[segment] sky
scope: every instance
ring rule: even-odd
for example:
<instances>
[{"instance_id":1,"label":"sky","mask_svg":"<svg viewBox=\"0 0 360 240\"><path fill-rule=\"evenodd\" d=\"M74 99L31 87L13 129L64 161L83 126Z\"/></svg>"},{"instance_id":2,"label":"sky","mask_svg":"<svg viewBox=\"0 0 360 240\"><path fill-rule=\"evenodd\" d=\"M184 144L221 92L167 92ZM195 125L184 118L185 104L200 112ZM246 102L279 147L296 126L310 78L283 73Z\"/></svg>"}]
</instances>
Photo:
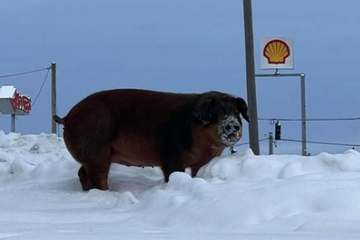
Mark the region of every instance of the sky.
<instances>
[{"instance_id":1,"label":"sky","mask_svg":"<svg viewBox=\"0 0 360 240\"><path fill-rule=\"evenodd\" d=\"M205 1L201 0L187 1L147 1L43 0L0 0L0 76L50 67L51 62L57 63L57 100L58 114L63 117L79 101L91 93L105 89L122 88L137 88L171 92L199 93L211 90L221 91L247 99L246 88L245 51L242 1L221 0ZM306 73L306 109L308 118L345 118L360 117L360 2L356 0L335 1L317 0L252 0L255 65L256 73L272 73L274 70L260 70L260 39L264 36L291 35L294 40L294 70L283 70L282 73ZM298 78L256 78L257 92L258 116L262 118L300 118L300 82ZM360 121L338 121L334 122L307 122L307 140L314 141L360 144ZM49 76L30 116L17 116L16 131L23 134L51 133L50 80ZM0 78L0 86L13 85L21 92L35 99L46 75L46 70L32 74L8 78ZM282 122L282 138L301 140L301 122ZM349 146L318 145L308 144L308 152L315 154L322 151L335 152L344 152ZM301 153L301 143L278 142L275 153ZM268 133L274 131L274 126L265 121L259 121L259 139L264 139ZM0 130L10 132L10 115L0 115ZM248 127L245 123L244 136L240 143L248 143ZM267 154L267 142L262 141L261 151ZM240 149L249 147L243 144Z\"/></svg>"},{"instance_id":2,"label":"sky","mask_svg":"<svg viewBox=\"0 0 360 240\"><path fill-rule=\"evenodd\" d=\"M79 164L73 160L66 148L63 139L51 134L32 135L8 134L0 131L0 238L15 240L99 240L136 240L140 239L155 240L182 239L195 240L304 240L356 240L360 239L360 152L352 150L339 154L324 153L308 157L289 155L256 156L249 150L229 156L217 157L201 168L196 177L192 178L188 173L176 172L171 175L168 183L164 183L160 168L151 168L127 167L115 163L111 167L108 179L110 191L101 191L94 189L87 192L82 191L77 174Z\"/></svg>"}]
</instances>

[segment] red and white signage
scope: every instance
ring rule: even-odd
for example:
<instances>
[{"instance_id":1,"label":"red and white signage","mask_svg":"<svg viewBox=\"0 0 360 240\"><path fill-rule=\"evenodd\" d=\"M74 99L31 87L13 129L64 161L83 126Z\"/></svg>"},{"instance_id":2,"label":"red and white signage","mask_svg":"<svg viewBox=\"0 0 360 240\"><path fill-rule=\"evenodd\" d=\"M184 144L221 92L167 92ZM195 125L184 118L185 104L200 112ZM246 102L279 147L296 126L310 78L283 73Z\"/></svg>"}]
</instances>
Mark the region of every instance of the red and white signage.
<instances>
[{"instance_id":1,"label":"red and white signage","mask_svg":"<svg viewBox=\"0 0 360 240\"><path fill-rule=\"evenodd\" d=\"M13 86L4 86L0 87L0 111L4 114L25 115L29 114L31 111L31 98L23 94L17 92L15 87Z\"/></svg>"}]
</instances>

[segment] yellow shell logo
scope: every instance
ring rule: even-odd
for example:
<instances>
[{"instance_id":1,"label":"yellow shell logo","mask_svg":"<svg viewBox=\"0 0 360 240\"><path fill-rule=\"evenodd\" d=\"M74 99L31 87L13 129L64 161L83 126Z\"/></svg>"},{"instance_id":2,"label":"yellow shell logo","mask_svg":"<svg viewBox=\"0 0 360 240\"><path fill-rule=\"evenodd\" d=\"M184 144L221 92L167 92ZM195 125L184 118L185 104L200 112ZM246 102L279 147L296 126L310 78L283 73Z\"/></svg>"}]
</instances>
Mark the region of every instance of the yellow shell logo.
<instances>
[{"instance_id":1,"label":"yellow shell logo","mask_svg":"<svg viewBox=\"0 0 360 240\"><path fill-rule=\"evenodd\" d=\"M273 40L267 43L264 48L263 54L267 59L269 64L284 64L286 59L290 54L290 49L289 47L284 41L280 40L276 39L278 40Z\"/></svg>"}]
</instances>

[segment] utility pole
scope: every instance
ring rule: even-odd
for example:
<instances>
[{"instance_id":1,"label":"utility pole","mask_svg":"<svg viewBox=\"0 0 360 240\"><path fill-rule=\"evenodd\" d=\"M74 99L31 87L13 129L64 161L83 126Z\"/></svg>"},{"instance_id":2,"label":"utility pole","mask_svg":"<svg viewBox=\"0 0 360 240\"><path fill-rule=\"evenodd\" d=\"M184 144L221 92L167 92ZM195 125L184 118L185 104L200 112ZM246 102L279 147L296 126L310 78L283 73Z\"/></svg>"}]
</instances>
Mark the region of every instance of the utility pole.
<instances>
[{"instance_id":1,"label":"utility pole","mask_svg":"<svg viewBox=\"0 0 360 240\"><path fill-rule=\"evenodd\" d=\"M245 37L246 59L246 66L247 88L247 94L249 113L250 120L249 127L249 133L250 147L256 156L260 154L258 131L257 103L256 96L255 69L254 57L253 34L252 17L252 13L251 0L243 0L244 22Z\"/></svg>"},{"instance_id":2,"label":"utility pole","mask_svg":"<svg viewBox=\"0 0 360 240\"><path fill-rule=\"evenodd\" d=\"M52 131L50 132L57 134L57 130L55 120L54 122L53 117L56 113L57 106L56 103L56 64L57 63L53 62L51 64L51 73L52 71L51 78L51 115Z\"/></svg>"}]
</instances>

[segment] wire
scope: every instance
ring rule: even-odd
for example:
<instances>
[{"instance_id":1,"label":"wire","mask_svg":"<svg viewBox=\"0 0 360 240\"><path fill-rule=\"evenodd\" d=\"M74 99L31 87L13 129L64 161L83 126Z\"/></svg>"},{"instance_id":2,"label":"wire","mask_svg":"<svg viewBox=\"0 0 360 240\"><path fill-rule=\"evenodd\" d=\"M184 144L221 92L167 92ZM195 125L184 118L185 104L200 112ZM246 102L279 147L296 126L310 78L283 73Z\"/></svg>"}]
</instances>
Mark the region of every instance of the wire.
<instances>
[{"instance_id":1,"label":"wire","mask_svg":"<svg viewBox=\"0 0 360 240\"><path fill-rule=\"evenodd\" d=\"M235 146L241 146L251 144L249 142L245 142L245 143L236 144ZM260 140L258 141L260 142L268 140L268 138L265 138Z\"/></svg>"},{"instance_id":2,"label":"wire","mask_svg":"<svg viewBox=\"0 0 360 240\"><path fill-rule=\"evenodd\" d=\"M50 70L51 69L49 66L48 68L44 68L30 71L18 73L11 74L5 75L0 76L0 78L4 78L16 76L29 74L38 72L46 70Z\"/></svg>"},{"instance_id":3,"label":"wire","mask_svg":"<svg viewBox=\"0 0 360 240\"><path fill-rule=\"evenodd\" d=\"M306 143L315 144L331 145L344 146L350 146L354 147L355 146L360 147L360 144L355 144L339 143L328 142L312 141L306 141ZM303 143L301 142L304 142L300 140L286 139L280 139L280 141L295 142Z\"/></svg>"},{"instance_id":4,"label":"wire","mask_svg":"<svg viewBox=\"0 0 360 240\"><path fill-rule=\"evenodd\" d=\"M34 103L33 101L32 107L35 105L37 100L40 95L45 84L50 70L50 68L47 68L48 71L47 72L42 84L36 97L35 98Z\"/></svg>"},{"instance_id":5,"label":"wire","mask_svg":"<svg viewBox=\"0 0 360 240\"><path fill-rule=\"evenodd\" d=\"M321 118L305 119L305 121L356 121L360 120L360 117L353 117L351 118ZM302 119L295 119L277 118L258 118L258 120L273 121L278 121L276 120L283 121L302 121Z\"/></svg>"},{"instance_id":6,"label":"wire","mask_svg":"<svg viewBox=\"0 0 360 240\"><path fill-rule=\"evenodd\" d=\"M315 141L306 141L306 143L313 144L331 145L343 146L360 147L360 144L356 144L340 143L327 142ZM276 141L280 141L291 142L301 143L303 142L302 140L284 139L281 139ZM241 146L249 144L249 142L245 142L245 143L237 144L234 146ZM264 141L269 140L269 138L265 138L258 141L260 142Z\"/></svg>"}]
</instances>

